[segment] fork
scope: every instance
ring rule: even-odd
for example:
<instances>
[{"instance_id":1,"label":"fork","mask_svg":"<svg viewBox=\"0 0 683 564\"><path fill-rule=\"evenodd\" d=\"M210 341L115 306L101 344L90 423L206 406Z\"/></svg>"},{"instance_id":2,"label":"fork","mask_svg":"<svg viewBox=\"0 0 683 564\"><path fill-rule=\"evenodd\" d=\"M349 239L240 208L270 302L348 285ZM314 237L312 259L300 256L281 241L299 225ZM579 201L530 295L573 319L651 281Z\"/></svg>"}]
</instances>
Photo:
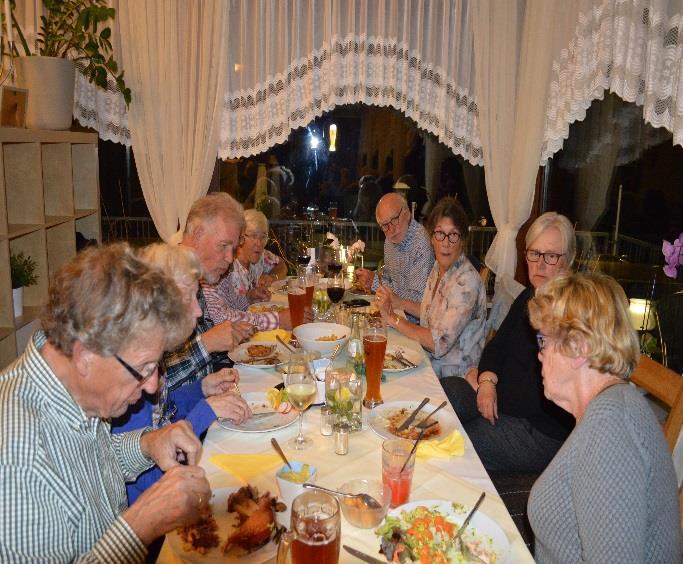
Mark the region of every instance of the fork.
<instances>
[{"instance_id":1,"label":"fork","mask_svg":"<svg viewBox=\"0 0 683 564\"><path fill-rule=\"evenodd\" d=\"M417 428L423 429L424 428L430 425L432 425L427 423L428 419L438 412L441 409L446 406L448 402L444 400L440 405L425 417L418 423L414 426Z\"/></svg>"},{"instance_id":2,"label":"fork","mask_svg":"<svg viewBox=\"0 0 683 564\"><path fill-rule=\"evenodd\" d=\"M396 349L394 353L394 355L398 361L403 363L407 366L411 368L415 368L417 365L405 357L402 352L401 349Z\"/></svg>"}]
</instances>

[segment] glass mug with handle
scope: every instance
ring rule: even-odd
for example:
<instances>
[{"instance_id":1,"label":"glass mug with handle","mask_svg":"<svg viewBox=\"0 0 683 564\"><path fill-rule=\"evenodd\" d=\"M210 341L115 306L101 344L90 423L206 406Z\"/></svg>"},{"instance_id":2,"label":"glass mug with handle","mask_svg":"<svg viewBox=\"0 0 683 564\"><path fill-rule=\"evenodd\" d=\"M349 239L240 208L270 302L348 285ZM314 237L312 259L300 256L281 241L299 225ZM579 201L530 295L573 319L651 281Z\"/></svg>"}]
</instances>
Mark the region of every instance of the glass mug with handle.
<instances>
[{"instance_id":1,"label":"glass mug with handle","mask_svg":"<svg viewBox=\"0 0 683 564\"><path fill-rule=\"evenodd\" d=\"M340 507L336 498L326 493L318 491L308 491L295 498L292 504L290 530L282 536L278 550L277 559L277 564L308 564L312 562L318 564L337 564L339 560L341 537Z\"/></svg>"}]
</instances>

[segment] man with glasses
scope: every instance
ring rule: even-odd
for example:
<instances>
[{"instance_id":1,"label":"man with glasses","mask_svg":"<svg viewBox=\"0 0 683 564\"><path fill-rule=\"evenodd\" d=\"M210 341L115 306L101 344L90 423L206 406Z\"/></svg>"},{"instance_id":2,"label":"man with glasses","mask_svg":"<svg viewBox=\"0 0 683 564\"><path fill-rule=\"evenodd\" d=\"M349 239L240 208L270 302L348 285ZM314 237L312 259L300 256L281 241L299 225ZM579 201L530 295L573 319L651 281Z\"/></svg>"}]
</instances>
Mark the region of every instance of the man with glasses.
<instances>
[{"instance_id":1,"label":"man with glasses","mask_svg":"<svg viewBox=\"0 0 683 564\"><path fill-rule=\"evenodd\" d=\"M225 193L213 193L195 201L189 212L181 244L193 250L201 262L203 282L215 285L232 264L244 226L244 212L241 204ZM165 355L166 374L169 392L185 384L201 379L230 363L224 353L236 347L253 333L254 326L246 321L215 323L209 314L203 291L200 287L197 298L203 315L198 319L194 333L179 350Z\"/></svg>"},{"instance_id":2,"label":"man with glasses","mask_svg":"<svg viewBox=\"0 0 683 564\"><path fill-rule=\"evenodd\" d=\"M163 351L183 341L189 328L186 310L176 307L182 296L170 278L140 261L126 244L97 248L88 248L56 273L49 291L49 300L41 320L43 329L34 334L23 355L0 374L0 561L70 561L134 562L145 560L146 546L169 530L196 522L209 505L210 489L203 470L196 465L201 444L186 423L176 423L156 432L146 428L112 437L109 420L122 414L146 392L153 393L158 385L158 366ZM156 463L167 473L128 508L124 483ZM179 465L180 453L187 465Z\"/></svg>"},{"instance_id":3,"label":"man with glasses","mask_svg":"<svg viewBox=\"0 0 683 564\"><path fill-rule=\"evenodd\" d=\"M380 283L399 297L414 302L421 302L428 278L434 263L434 256L429 236L424 227L413 219L404 198L395 191L384 196L380 199L376 209L376 220L385 234L384 255L384 267L381 272L381 281L377 272L361 269L356 271L358 281L366 289L376 290ZM418 320L408 313L407 318L414 323Z\"/></svg>"}]
</instances>

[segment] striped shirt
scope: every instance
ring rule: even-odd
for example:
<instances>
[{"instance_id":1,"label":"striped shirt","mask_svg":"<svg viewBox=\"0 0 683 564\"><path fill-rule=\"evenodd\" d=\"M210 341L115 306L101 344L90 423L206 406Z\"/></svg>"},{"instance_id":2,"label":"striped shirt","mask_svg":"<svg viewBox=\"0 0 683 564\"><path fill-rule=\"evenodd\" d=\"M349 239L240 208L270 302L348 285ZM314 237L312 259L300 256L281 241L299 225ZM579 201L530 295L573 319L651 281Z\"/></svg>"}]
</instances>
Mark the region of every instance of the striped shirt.
<instances>
[{"instance_id":1,"label":"striped shirt","mask_svg":"<svg viewBox=\"0 0 683 564\"><path fill-rule=\"evenodd\" d=\"M434 256L429 236L424 227L413 219L411 219L406 235L400 243L394 244L386 238L384 245L384 260L383 285L391 289L398 297L415 302L421 303L428 278L434 264ZM372 285L373 290L377 289L379 283L376 273ZM409 320L416 321L413 316L407 315Z\"/></svg>"},{"instance_id":2,"label":"striped shirt","mask_svg":"<svg viewBox=\"0 0 683 564\"><path fill-rule=\"evenodd\" d=\"M107 421L86 415L39 353L46 341L44 332L35 333L24 354L0 374L0 532L0 562L110 562L123 563L144 561L147 550L134 532L119 514L128 507L124 481L133 479L153 463L140 452L140 436L144 430L112 436Z\"/></svg>"},{"instance_id":3,"label":"striped shirt","mask_svg":"<svg viewBox=\"0 0 683 564\"><path fill-rule=\"evenodd\" d=\"M279 315L273 312L251 313L253 312L243 311L234 307L231 302L231 296L234 296L234 288L230 279L226 275L217 285L209 285L202 281L202 288L206 301L208 315L215 324L219 324L225 321L235 322L242 321L246 321L257 327L261 331L266 331L277 329L279 325Z\"/></svg>"}]
</instances>

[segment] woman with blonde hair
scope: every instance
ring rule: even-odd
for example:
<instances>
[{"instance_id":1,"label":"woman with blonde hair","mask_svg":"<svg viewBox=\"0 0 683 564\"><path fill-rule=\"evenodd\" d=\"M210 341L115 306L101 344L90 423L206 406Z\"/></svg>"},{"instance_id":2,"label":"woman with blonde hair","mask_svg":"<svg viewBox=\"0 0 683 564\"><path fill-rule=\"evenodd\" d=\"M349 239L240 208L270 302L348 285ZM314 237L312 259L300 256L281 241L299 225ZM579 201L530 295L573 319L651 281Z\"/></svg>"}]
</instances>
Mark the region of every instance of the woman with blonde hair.
<instances>
[{"instance_id":1,"label":"woman with blonde hair","mask_svg":"<svg viewBox=\"0 0 683 564\"><path fill-rule=\"evenodd\" d=\"M529 303L529 315L532 326L539 331L537 336L545 396L574 416L578 423L563 446L534 485L528 502L528 516L536 537L535 556L538 562L680 562L680 525L676 478L665 438L651 409L640 393L626 382L640 358L638 341L630 322L627 299L622 288L612 278L599 274L575 274L557 278L541 288Z\"/></svg>"},{"instance_id":2,"label":"woman with blonde hair","mask_svg":"<svg viewBox=\"0 0 683 564\"><path fill-rule=\"evenodd\" d=\"M224 368L201 379L181 386L169 393L163 376L156 394L146 394L123 415L112 422L112 433L119 433L146 427L159 428L179 420L187 420L198 437L220 416L240 422L252 415L248 405L234 389L240 377L235 369ZM186 335L189 336L202 312L197 300L198 285L201 274L200 262L194 252L187 247L156 243L141 249L137 254L144 262L169 276L180 290L186 315ZM128 495L130 504L145 490L160 478L161 472L158 467L154 467L139 476L134 482L127 484Z\"/></svg>"}]
</instances>

